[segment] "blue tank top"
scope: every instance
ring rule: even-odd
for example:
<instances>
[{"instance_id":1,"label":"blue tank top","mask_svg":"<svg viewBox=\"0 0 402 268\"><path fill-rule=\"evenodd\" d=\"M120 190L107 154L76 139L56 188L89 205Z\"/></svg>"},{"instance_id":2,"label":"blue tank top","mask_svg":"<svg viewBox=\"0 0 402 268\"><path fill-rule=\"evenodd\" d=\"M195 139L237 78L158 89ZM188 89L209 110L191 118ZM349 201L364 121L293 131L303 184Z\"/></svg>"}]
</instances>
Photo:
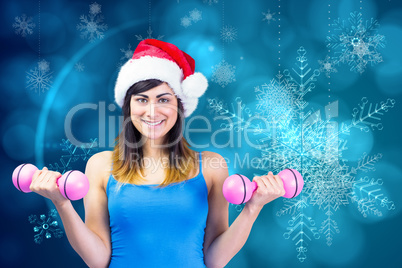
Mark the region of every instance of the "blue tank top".
<instances>
[{"instance_id":1,"label":"blue tank top","mask_svg":"<svg viewBox=\"0 0 402 268\"><path fill-rule=\"evenodd\" d=\"M109 267L139 267L143 268L154 267L205 267L203 249L204 238L208 208L208 190L202 173L200 152L199 156L200 172L196 177L179 183L175 183L159 189L154 185L143 185L123 184L116 193L117 182L111 174L109 178L106 191L108 198L108 205L110 224L112 253Z\"/></svg>"}]
</instances>

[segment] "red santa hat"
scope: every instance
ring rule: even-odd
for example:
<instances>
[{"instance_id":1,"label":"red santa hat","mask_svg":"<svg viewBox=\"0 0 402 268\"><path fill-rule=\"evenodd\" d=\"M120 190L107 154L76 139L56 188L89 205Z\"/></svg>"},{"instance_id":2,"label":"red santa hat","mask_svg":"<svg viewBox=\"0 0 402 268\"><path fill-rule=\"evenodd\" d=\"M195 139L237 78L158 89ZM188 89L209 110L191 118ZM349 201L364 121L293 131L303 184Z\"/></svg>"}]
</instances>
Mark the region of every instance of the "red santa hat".
<instances>
[{"instance_id":1,"label":"red santa hat","mask_svg":"<svg viewBox=\"0 0 402 268\"><path fill-rule=\"evenodd\" d=\"M118 75L115 87L115 100L118 105L122 107L127 90L134 84L140 81L151 79L157 79L167 83L172 89L183 104L185 117L191 115L196 108L198 103L198 98L202 96L208 87L208 82L204 75L195 71L195 62L193 58L172 44L154 39L145 39L139 43L131 59L123 65Z\"/></svg>"}]
</instances>

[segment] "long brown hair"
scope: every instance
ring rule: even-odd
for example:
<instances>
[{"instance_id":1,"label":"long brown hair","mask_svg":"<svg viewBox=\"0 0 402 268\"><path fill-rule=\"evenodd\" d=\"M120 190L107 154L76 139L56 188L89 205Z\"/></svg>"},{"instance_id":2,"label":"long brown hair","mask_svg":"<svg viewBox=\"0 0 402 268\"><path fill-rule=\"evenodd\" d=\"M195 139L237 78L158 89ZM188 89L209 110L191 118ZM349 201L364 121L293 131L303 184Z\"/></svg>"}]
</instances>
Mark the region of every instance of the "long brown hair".
<instances>
[{"instance_id":1,"label":"long brown hair","mask_svg":"<svg viewBox=\"0 0 402 268\"><path fill-rule=\"evenodd\" d=\"M144 180L141 174L144 167L143 156L143 148L141 144L142 135L135 127L131 120L130 108L131 96L136 94L141 93L158 86L165 82L155 79L141 81L136 83L130 87L126 94L122 108L122 112L124 118L122 130L116 140L113 153L113 167L112 174L116 180L122 184L126 183L137 184L141 184ZM195 154L189 147L189 145L182 135L183 123L184 119L183 114L184 109L181 100L178 98L178 117L176 122L170 131L165 135L164 144L168 145L163 150L169 154L169 160L165 169L165 179L159 186L165 186L174 183L186 180L195 167L197 162Z\"/></svg>"}]
</instances>

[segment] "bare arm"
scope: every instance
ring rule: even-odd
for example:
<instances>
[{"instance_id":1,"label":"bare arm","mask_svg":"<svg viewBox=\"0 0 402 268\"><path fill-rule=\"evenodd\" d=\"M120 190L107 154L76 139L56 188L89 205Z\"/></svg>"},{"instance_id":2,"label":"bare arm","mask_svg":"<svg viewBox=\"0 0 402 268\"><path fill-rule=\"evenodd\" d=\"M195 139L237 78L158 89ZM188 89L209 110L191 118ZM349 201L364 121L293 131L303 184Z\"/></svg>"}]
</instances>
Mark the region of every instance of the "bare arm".
<instances>
[{"instance_id":1,"label":"bare arm","mask_svg":"<svg viewBox=\"0 0 402 268\"><path fill-rule=\"evenodd\" d=\"M211 190L209 200L211 209L208 215L204 250L205 260L206 266L210 268L223 267L237 254L246 242L251 231L251 229L263 206L269 202L284 194L283 184L280 178L270 173L266 176L256 177L253 179L258 183L258 188L251 199L245 206L240 214L229 228L227 226L228 216L228 203L223 196L222 191L223 182L228 176L228 171L226 167L221 167L213 172L213 186Z\"/></svg>"},{"instance_id":2,"label":"bare arm","mask_svg":"<svg viewBox=\"0 0 402 268\"><path fill-rule=\"evenodd\" d=\"M45 168L35 176L31 185L31 189L39 194L52 200L56 207L63 223L67 237L71 245L89 267L107 267L109 263L111 254L111 249L109 225L109 221L107 207L107 198L102 181L102 176L106 176L105 169L105 154L100 153L95 155L88 161L85 173L89 180L90 188L84 199L86 223L84 223L73 207L70 201L64 198L59 191L56 182L58 177L60 177L60 173L49 171Z\"/></svg>"}]
</instances>

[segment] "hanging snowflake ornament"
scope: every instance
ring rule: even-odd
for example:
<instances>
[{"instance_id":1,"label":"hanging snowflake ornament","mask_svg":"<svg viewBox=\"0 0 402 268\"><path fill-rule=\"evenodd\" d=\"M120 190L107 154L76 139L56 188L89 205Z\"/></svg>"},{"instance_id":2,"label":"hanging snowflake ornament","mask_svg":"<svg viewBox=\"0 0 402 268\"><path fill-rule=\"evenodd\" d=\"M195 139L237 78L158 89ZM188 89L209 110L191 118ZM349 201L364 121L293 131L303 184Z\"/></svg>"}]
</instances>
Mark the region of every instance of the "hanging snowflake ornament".
<instances>
[{"instance_id":1,"label":"hanging snowflake ornament","mask_svg":"<svg viewBox=\"0 0 402 268\"><path fill-rule=\"evenodd\" d=\"M318 60L318 62L320 65L320 72L321 72L325 73L326 77L330 78L331 73L337 73L337 69L335 67L337 63L337 62L330 58L331 57L327 55L324 60Z\"/></svg>"},{"instance_id":2,"label":"hanging snowflake ornament","mask_svg":"<svg viewBox=\"0 0 402 268\"><path fill-rule=\"evenodd\" d=\"M40 71L45 72L49 72L50 70L50 66L48 61L47 63L47 61L43 59L38 62L38 67Z\"/></svg>"},{"instance_id":3,"label":"hanging snowflake ornament","mask_svg":"<svg viewBox=\"0 0 402 268\"><path fill-rule=\"evenodd\" d=\"M45 214L40 215L39 218L35 215L31 215L28 219L30 223L35 225L33 229L36 234L34 236L34 242L38 244L42 244L43 238L50 239L52 236L56 238L60 238L63 236L63 232L59 227L57 220L55 220L57 215L57 211L53 208L51 211L50 209L47 218Z\"/></svg>"},{"instance_id":4,"label":"hanging snowflake ornament","mask_svg":"<svg viewBox=\"0 0 402 268\"><path fill-rule=\"evenodd\" d=\"M12 25L15 30L15 33L22 36L23 37L27 37L25 36L29 35L33 34L33 29L36 25L32 22L32 17L28 17L24 14L20 17L15 17L15 23Z\"/></svg>"},{"instance_id":5,"label":"hanging snowflake ornament","mask_svg":"<svg viewBox=\"0 0 402 268\"><path fill-rule=\"evenodd\" d=\"M37 63L39 67L35 67L35 68L28 71L26 77L27 81L26 79L27 88L31 90L34 90L34 92L40 94L45 92L45 90L49 90L51 86L52 82L52 73L54 72L50 72L49 62L46 61L46 60L42 60Z\"/></svg>"},{"instance_id":6,"label":"hanging snowflake ornament","mask_svg":"<svg viewBox=\"0 0 402 268\"><path fill-rule=\"evenodd\" d=\"M142 35L135 35L135 37L136 37L138 41L142 41L146 39L153 39L162 40L164 37L164 35L158 35L158 37L156 37L156 38L152 36L153 31L150 25L147 31L148 36L142 37Z\"/></svg>"},{"instance_id":7,"label":"hanging snowflake ornament","mask_svg":"<svg viewBox=\"0 0 402 268\"><path fill-rule=\"evenodd\" d=\"M350 18L346 21L339 18L332 24L334 34L327 37L327 47L331 48L335 53L334 57L335 61L347 64L350 66L350 70L361 74L365 71L367 64L376 65L384 60L378 50L385 47L385 37L377 33L379 25L377 21L372 18L368 21L363 21L362 14L357 12L354 12L350 14Z\"/></svg>"},{"instance_id":8,"label":"hanging snowflake ornament","mask_svg":"<svg viewBox=\"0 0 402 268\"><path fill-rule=\"evenodd\" d=\"M211 80L216 83L217 83L223 88L229 84L235 81L235 71L236 67L229 64L223 59L220 63L212 67L213 71L212 79Z\"/></svg>"},{"instance_id":9,"label":"hanging snowflake ornament","mask_svg":"<svg viewBox=\"0 0 402 268\"><path fill-rule=\"evenodd\" d=\"M280 118L287 118L291 115L291 111L294 101L293 97L293 93L295 89L295 85L288 82L288 80L284 79L282 74L280 73L276 75L276 79L272 79L269 84L265 84L260 87L255 87L255 92L257 92L257 100L259 101L257 105L257 109L261 110L263 116L267 118L270 122L278 120Z\"/></svg>"},{"instance_id":10,"label":"hanging snowflake ornament","mask_svg":"<svg viewBox=\"0 0 402 268\"><path fill-rule=\"evenodd\" d=\"M77 25L77 30L81 31L81 39L87 39L91 42L95 42L98 39L104 39L104 31L106 31L108 27L106 24L102 23L104 19L101 13L101 6L95 2L89 6L89 16L81 15L80 18L81 23Z\"/></svg>"},{"instance_id":11,"label":"hanging snowflake ornament","mask_svg":"<svg viewBox=\"0 0 402 268\"><path fill-rule=\"evenodd\" d=\"M227 43L234 41L237 37L237 29L229 25L225 25L221 30L221 39L225 42L229 42Z\"/></svg>"}]
</instances>

